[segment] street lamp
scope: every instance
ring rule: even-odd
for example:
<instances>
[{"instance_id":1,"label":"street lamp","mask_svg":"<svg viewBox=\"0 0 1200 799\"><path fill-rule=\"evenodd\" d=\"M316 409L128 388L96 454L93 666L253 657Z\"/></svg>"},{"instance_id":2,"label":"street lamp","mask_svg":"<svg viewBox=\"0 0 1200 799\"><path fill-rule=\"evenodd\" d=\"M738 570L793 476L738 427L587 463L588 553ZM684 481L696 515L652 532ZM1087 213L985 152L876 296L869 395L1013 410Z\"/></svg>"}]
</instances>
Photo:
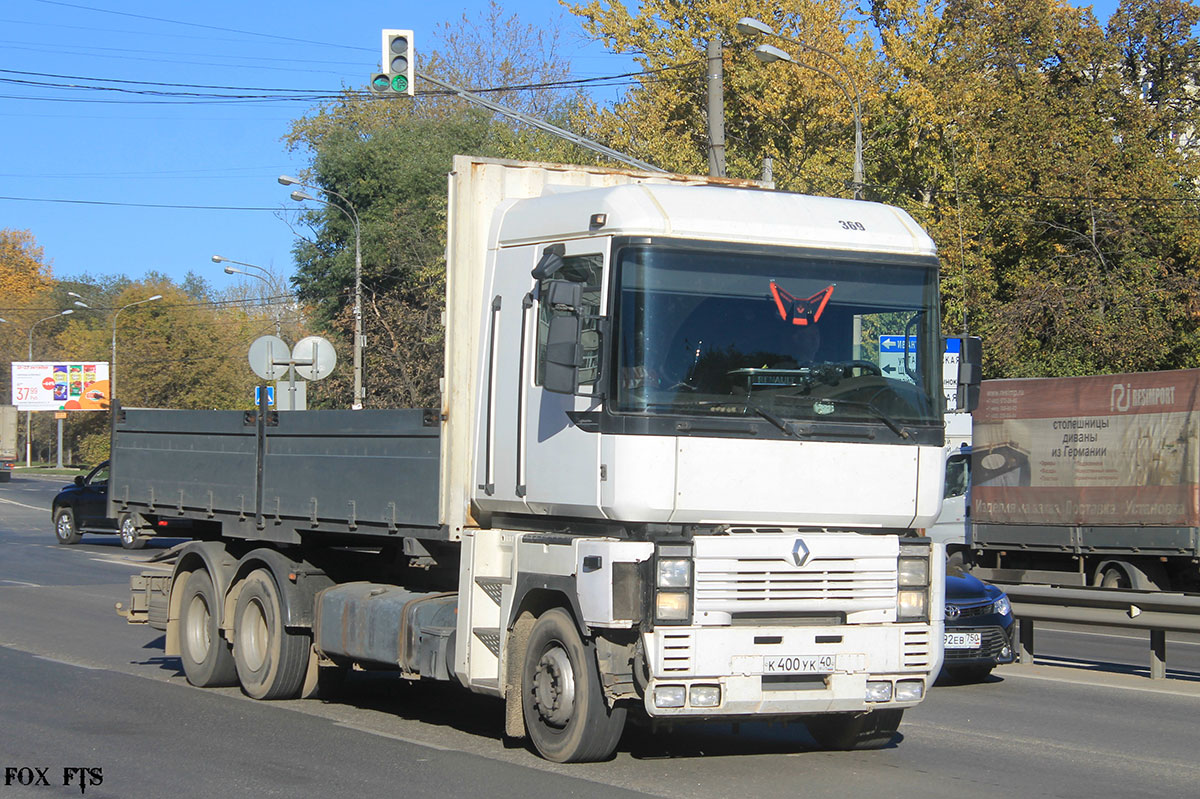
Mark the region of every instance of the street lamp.
<instances>
[{"instance_id":1,"label":"street lamp","mask_svg":"<svg viewBox=\"0 0 1200 799\"><path fill-rule=\"evenodd\" d=\"M798 61L782 49L766 44L759 45L754 51L757 58L764 64L776 61L785 61L800 67L821 73L832 80L839 88L851 104L855 126L855 144L853 180L854 199L863 199L863 136L861 116L861 96L852 74L844 62L832 53L812 45L777 32L773 28L754 18L744 17L737 22L737 30L744 35L776 37L802 48L830 58L843 73L849 86L835 75L827 70Z\"/></svg>"},{"instance_id":2,"label":"street lamp","mask_svg":"<svg viewBox=\"0 0 1200 799\"><path fill-rule=\"evenodd\" d=\"M45 317L36 321L31 324L28 333L28 361L33 361L33 335L34 329L38 323L75 313L74 309L66 309L56 314ZM32 464L31 457L31 411L26 411L26 464L27 468L31 468Z\"/></svg>"},{"instance_id":3,"label":"street lamp","mask_svg":"<svg viewBox=\"0 0 1200 799\"><path fill-rule=\"evenodd\" d=\"M296 201L315 201L340 210L352 222L355 232L355 271L353 367L354 371L354 397L352 408L356 410L363 408L365 400L362 375L363 363L362 299L361 232L361 228L358 216L353 206L346 197L331 190L320 188L323 193L337 197L345 206L317 198L298 190L291 193L291 198ZM315 189L290 176L282 175L277 180L282 186L296 185Z\"/></svg>"},{"instance_id":4,"label":"street lamp","mask_svg":"<svg viewBox=\"0 0 1200 799\"><path fill-rule=\"evenodd\" d=\"M154 295L146 299L127 304L117 309L113 315L111 349L111 354L109 374L110 379L109 394L111 407L116 397L116 369L117 363L116 359L117 327L117 323L119 315L125 309L150 302L162 299L162 295Z\"/></svg>"},{"instance_id":5,"label":"street lamp","mask_svg":"<svg viewBox=\"0 0 1200 799\"><path fill-rule=\"evenodd\" d=\"M237 264L259 270L262 274L247 271L228 265L222 270L227 274L237 274L254 278L264 282L272 293L275 291L275 283L271 274L266 268L253 264L238 261L213 254L211 260L215 263ZM273 309L272 313L277 337L281 335L281 319L278 311Z\"/></svg>"}]
</instances>

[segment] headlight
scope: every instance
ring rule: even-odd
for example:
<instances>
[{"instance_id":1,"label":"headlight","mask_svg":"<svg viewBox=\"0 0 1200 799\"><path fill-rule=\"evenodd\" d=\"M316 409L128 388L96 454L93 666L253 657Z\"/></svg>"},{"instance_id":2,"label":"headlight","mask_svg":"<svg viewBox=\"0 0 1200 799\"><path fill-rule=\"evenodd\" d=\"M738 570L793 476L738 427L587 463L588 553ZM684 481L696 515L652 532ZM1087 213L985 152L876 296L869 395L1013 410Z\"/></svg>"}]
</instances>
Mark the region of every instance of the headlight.
<instances>
[{"instance_id":1,"label":"headlight","mask_svg":"<svg viewBox=\"0 0 1200 799\"><path fill-rule=\"evenodd\" d=\"M929 558L900 557L898 561L898 580L900 586L905 587L925 586L929 584Z\"/></svg>"},{"instance_id":2,"label":"headlight","mask_svg":"<svg viewBox=\"0 0 1200 799\"><path fill-rule=\"evenodd\" d=\"M661 708L680 708L685 706L685 687L681 685L667 685L665 686L657 686L654 690L654 696L655 706Z\"/></svg>"},{"instance_id":3,"label":"headlight","mask_svg":"<svg viewBox=\"0 0 1200 799\"><path fill-rule=\"evenodd\" d=\"M685 592L667 591L659 591L656 597L655 615L658 620L673 621L686 621L690 619L690 594Z\"/></svg>"},{"instance_id":4,"label":"headlight","mask_svg":"<svg viewBox=\"0 0 1200 799\"><path fill-rule=\"evenodd\" d=\"M693 707L717 707L720 705L721 693L720 685L692 685L689 690L689 704Z\"/></svg>"},{"instance_id":5,"label":"headlight","mask_svg":"<svg viewBox=\"0 0 1200 799\"><path fill-rule=\"evenodd\" d=\"M901 622L910 621L920 621L927 618L927 593L925 589L903 589L898 592L897 599L897 620Z\"/></svg>"},{"instance_id":6,"label":"headlight","mask_svg":"<svg viewBox=\"0 0 1200 799\"><path fill-rule=\"evenodd\" d=\"M658 559L657 564L657 587L662 588L686 588L691 586L691 561L687 559Z\"/></svg>"},{"instance_id":7,"label":"headlight","mask_svg":"<svg viewBox=\"0 0 1200 799\"><path fill-rule=\"evenodd\" d=\"M1002 594L994 603L992 607L993 612L1001 615L1006 616L1011 614L1011 608L1009 600L1006 595Z\"/></svg>"}]
</instances>

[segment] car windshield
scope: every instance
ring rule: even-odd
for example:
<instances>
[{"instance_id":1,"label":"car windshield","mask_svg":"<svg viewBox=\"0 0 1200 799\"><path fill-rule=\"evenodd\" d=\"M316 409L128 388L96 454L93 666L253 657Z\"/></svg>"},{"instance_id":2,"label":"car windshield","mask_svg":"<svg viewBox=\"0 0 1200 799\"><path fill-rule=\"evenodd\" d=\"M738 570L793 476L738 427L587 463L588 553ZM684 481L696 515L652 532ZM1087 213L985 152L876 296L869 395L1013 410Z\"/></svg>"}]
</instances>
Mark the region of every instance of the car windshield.
<instances>
[{"instance_id":1,"label":"car windshield","mask_svg":"<svg viewBox=\"0 0 1200 799\"><path fill-rule=\"evenodd\" d=\"M615 410L634 413L739 416L836 422L939 423L941 411L941 357L937 321L936 262L883 262L764 251L744 252L635 243L619 249Z\"/></svg>"}]
</instances>

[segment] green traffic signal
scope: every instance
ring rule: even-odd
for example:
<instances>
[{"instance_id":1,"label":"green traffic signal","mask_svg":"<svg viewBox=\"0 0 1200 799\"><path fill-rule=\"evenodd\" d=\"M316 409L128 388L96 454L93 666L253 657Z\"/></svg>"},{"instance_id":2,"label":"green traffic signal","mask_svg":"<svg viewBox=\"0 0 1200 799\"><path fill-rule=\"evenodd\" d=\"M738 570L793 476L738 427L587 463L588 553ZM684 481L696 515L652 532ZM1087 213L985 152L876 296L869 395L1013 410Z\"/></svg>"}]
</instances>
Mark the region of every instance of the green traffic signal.
<instances>
[{"instance_id":1,"label":"green traffic signal","mask_svg":"<svg viewBox=\"0 0 1200 799\"><path fill-rule=\"evenodd\" d=\"M403 93L408 91L408 81L406 75L395 75L391 81L391 87L394 91Z\"/></svg>"}]
</instances>

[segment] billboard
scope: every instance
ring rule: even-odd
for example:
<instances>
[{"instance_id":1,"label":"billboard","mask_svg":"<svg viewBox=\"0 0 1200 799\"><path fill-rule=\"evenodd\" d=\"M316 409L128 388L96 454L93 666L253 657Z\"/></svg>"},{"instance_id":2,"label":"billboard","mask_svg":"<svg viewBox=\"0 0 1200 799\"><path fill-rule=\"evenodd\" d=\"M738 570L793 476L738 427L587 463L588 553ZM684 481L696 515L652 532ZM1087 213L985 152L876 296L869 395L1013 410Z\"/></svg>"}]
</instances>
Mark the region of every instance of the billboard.
<instances>
[{"instance_id":1,"label":"billboard","mask_svg":"<svg viewBox=\"0 0 1200 799\"><path fill-rule=\"evenodd\" d=\"M973 521L980 523L1086 526L1200 526L1200 369L1120 375L984 381L974 423L971 502Z\"/></svg>"},{"instance_id":2,"label":"billboard","mask_svg":"<svg viewBox=\"0 0 1200 799\"><path fill-rule=\"evenodd\" d=\"M12 403L23 411L100 410L107 409L109 402L109 367L107 362L87 361L47 361L43 362L12 362Z\"/></svg>"}]
</instances>

